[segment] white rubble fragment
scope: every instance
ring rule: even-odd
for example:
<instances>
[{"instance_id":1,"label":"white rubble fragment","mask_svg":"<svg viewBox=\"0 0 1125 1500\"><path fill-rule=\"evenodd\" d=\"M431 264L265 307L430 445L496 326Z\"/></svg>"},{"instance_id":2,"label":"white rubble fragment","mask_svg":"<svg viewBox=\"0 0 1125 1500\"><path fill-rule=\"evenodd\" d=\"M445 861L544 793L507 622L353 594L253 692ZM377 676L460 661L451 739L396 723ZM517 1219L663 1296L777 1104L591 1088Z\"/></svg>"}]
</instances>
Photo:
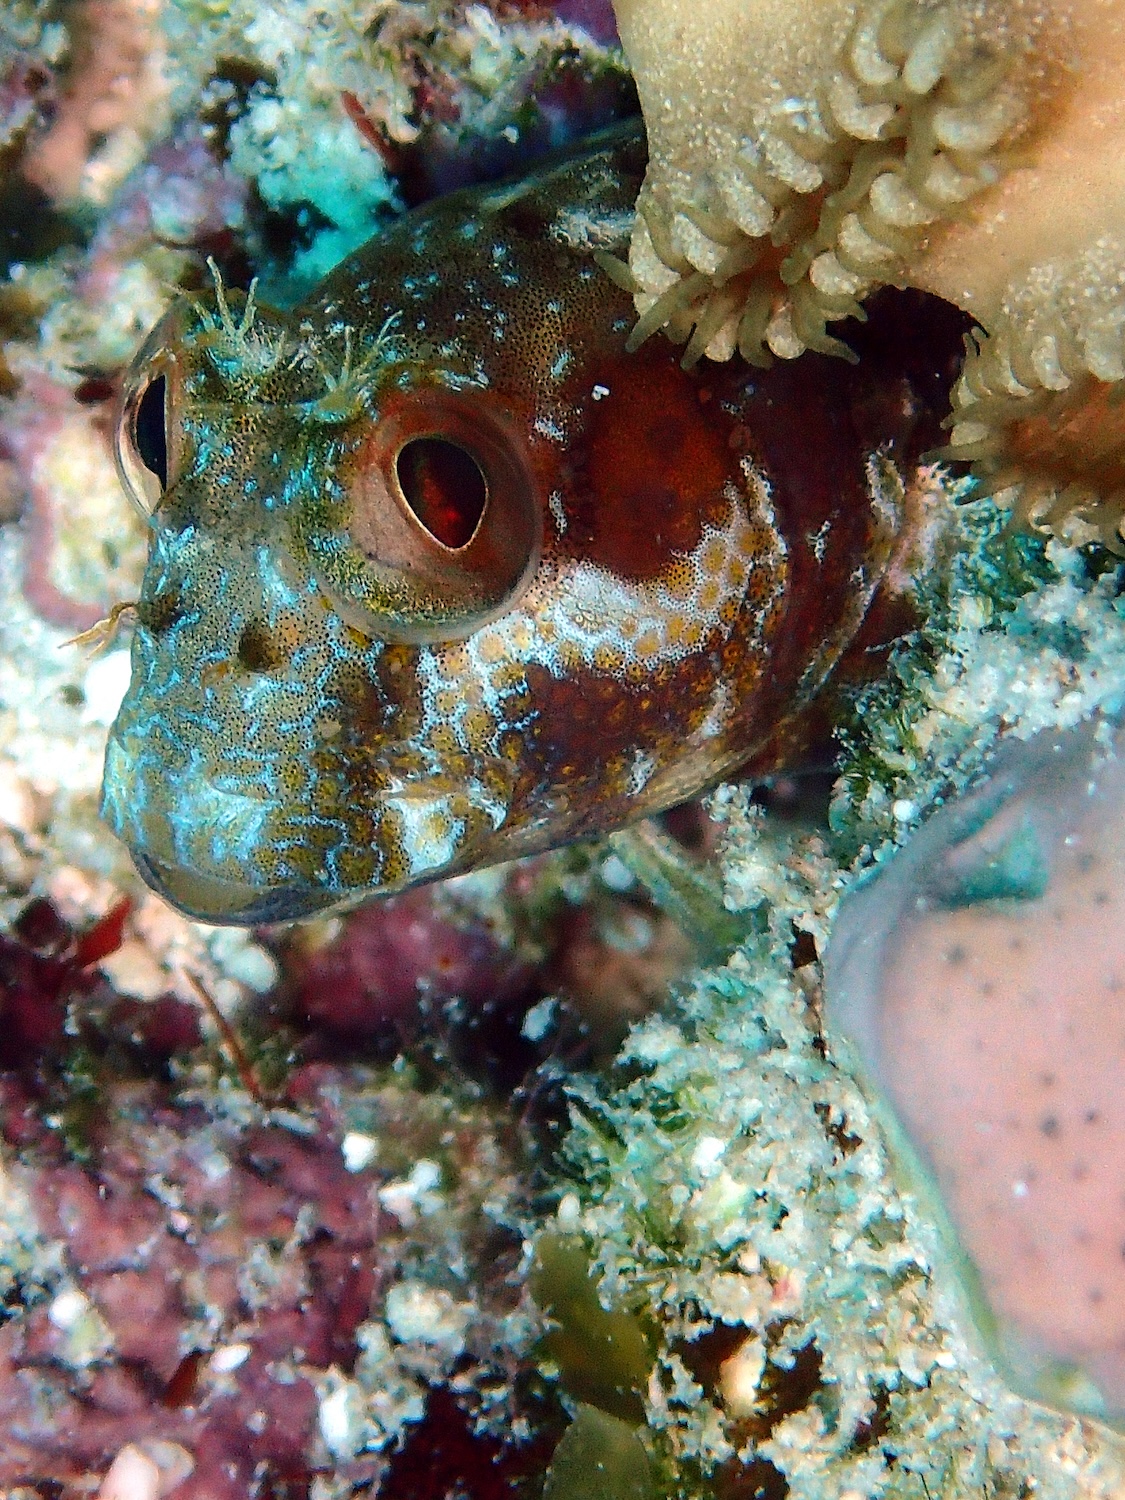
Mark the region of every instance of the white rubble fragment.
<instances>
[{"instance_id":1,"label":"white rubble fragment","mask_svg":"<svg viewBox=\"0 0 1125 1500\"><path fill-rule=\"evenodd\" d=\"M451 1295L443 1289L436 1289L416 1280L408 1280L393 1286L386 1296L385 1313L387 1324L395 1338L401 1343L416 1341L435 1347L455 1358L463 1351L466 1332L473 1313L472 1304L455 1302Z\"/></svg>"},{"instance_id":2,"label":"white rubble fragment","mask_svg":"<svg viewBox=\"0 0 1125 1500\"><path fill-rule=\"evenodd\" d=\"M195 1466L193 1458L181 1444L163 1440L144 1440L128 1444L120 1450L107 1472L97 1493L96 1500L162 1500L193 1472Z\"/></svg>"},{"instance_id":3,"label":"white rubble fragment","mask_svg":"<svg viewBox=\"0 0 1125 1500\"><path fill-rule=\"evenodd\" d=\"M106 1355L113 1347L113 1339L109 1327L92 1301L75 1286L65 1288L54 1297L48 1309L48 1318L52 1325L65 1335L65 1349L61 1355L72 1368L80 1369L87 1367Z\"/></svg>"},{"instance_id":4,"label":"white rubble fragment","mask_svg":"<svg viewBox=\"0 0 1125 1500\"><path fill-rule=\"evenodd\" d=\"M318 1425L321 1437L333 1458L339 1463L352 1459L361 1450L365 1424L365 1400L363 1391L357 1383L344 1377L337 1369L328 1371L321 1385L318 1409Z\"/></svg>"},{"instance_id":5,"label":"white rubble fragment","mask_svg":"<svg viewBox=\"0 0 1125 1500\"><path fill-rule=\"evenodd\" d=\"M404 1228L412 1228L418 1220L436 1211L441 1205L441 1196L435 1191L441 1184L441 1170L437 1163L424 1158L416 1162L408 1178L393 1180L380 1189L378 1195L381 1205L396 1218Z\"/></svg>"},{"instance_id":6,"label":"white rubble fragment","mask_svg":"<svg viewBox=\"0 0 1125 1500\"><path fill-rule=\"evenodd\" d=\"M214 1351L209 1361L209 1370L218 1375L229 1374L241 1367L251 1354L251 1346L243 1341L222 1345Z\"/></svg>"},{"instance_id":7,"label":"white rubble fragment","mask_svg":"<svg viewBox=\"0 0 1125 1500\"><path fill-rule=\"evenodd\" d=\"M83 688L85 700L81 716L82 724L109 727L115 718L129 684L131 670L130 653L125 649L117 649L95 658L86 671Z\"/></svg>"},{"instance_id":8,"label":"white rubble fragment","mask_svg":"<svg viewBox=\"0 0 1125 1500\"><path fill-rule=\"evenodd\" d=\"M378 1151L378 1142L374 1137L358 1132L350 1131L341 1140L341 1152L346 1170L353 1173L361 1172L374 1161Z\"/></svg>"},{"instance_id":9,"label":"white rubble fragment","mask_svg":"<svg viewBox=\"0 0 1125 1500\"><path fill-rule=\"evenodd\" d=\"M244 930L232 927L207 929L207 947L216 965L225 976L242 984L255 993L266 993L278 982L279 970L274 958Z\"/></svg>"},{"instance_id":10,"label":"white rubble fragment","mask_svg":"<svg viewBox=\"0 0 1125 1500\"><path fill-rule=\"evenodd\" d=\"M554 996L547 996L529 1009L525 1015L521 1027L521 1035L533 1043L538 1043L546 1036L554 1022L558 1008L558 1002Z\"/></svg>"}]
</instances>

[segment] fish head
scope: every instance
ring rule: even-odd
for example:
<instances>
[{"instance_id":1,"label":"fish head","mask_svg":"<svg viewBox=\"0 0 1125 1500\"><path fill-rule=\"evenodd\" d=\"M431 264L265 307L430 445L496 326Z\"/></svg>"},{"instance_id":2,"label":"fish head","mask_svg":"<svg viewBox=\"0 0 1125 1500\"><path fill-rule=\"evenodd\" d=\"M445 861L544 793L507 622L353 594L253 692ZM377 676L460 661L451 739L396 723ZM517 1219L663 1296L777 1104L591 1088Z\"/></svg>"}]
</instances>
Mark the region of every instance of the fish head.
<instances>
[{"instance_id":1,"label":"fish head","mask_svg":"<svg viewBox=\"0 0 1125 1500\"><path fill-rule=\"evenodd\" d=\"M347 323L312 340L299 320L224 289L218 279L212 295L178 301L149 337L126 377L117 428L118 471L150 525L150 554L136 610L131 683L108 743L102 810L149 884L180 908L207 921L281 921L463 867L506 817L514 764L492 736L471 742L428 727L426 658L458 646L520 598L540 559L543 501L513 411L452 358L443 360L384 326L362 347Z\"/></svg>"}]
</instances>

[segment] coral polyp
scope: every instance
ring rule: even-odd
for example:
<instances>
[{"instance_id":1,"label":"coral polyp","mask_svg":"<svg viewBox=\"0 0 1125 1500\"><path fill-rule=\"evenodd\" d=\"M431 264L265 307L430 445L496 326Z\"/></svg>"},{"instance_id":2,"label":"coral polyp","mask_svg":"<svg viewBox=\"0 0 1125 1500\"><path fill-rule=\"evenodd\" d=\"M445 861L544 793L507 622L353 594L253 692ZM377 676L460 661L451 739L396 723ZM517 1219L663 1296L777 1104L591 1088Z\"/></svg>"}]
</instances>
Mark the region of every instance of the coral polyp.
<instances>
[{"instance_id":1,"label":"coral polyp","mask_svg":"<svg viewBox=\"0 0 1125 1500\"><path fill-rule=\"evenodd\" d=\"M623 39L638 76L652 153L629 259L640 314L634 341L660 328L687 347L685 359L728 358L734 349L757 364L773 354L790 359L806 348L847 354L847 346L826 325L861 312L861 302L874 287L900 281L918 249L999 179L1009 152L1029 123L1031 81L1043 68L1029 59L1035 31L1023 9L898 0L817 6L799 35L781 6L752 10L738 0L696 11L624 1L618 7ZM693 95L707 101L697 130L687 130L674 87L698 63L710 87ZM737 32L753 25L753 42L736 40Z\"/></svg>"},{"instance_id":2,"label":"coral polyp","mask_svg":"<svg viewBox=\"0 0 1125 1500\"><path fill-rule=\"evenodd\" d=\"M1120 382L1125 376L1125 296L1120 267L1125 266L1125 252L1116 240L1103 240L1077 257L1037 267L1004 297L992 336L974 335L953 394L949 456L972 462L986 492L1005 492L1020 521L1065 532L1078 541L1096 537L1118 551L1123 550L1119 530L1125 509L1125 429L1122 425Z\"/></svg>"},{"instance_id":3,"label":"coral polyp","mask_svg":"<svg viewBox=\"0 0 1125 1500\"><path fill-rule=\"evenodd\" d=\"M634 342L660 329L686 346L685 359L743 357L758 363L816 348L850 357L848 318L862 317L870 291L887 283L931 291L960 307L979 323L955 397L948 456L963 459L1028 522L1118 546L1124 491L1113 387L1122 377L1125 182L1118 93L1125 38L1119 10L1111 5L961 3L957 0L837 0L815 7L730 0L703 9L674 0L620 0L622 38L636 74L653 152L623 282L633 290L638 317Z\"/></svg>"}]
</instances>

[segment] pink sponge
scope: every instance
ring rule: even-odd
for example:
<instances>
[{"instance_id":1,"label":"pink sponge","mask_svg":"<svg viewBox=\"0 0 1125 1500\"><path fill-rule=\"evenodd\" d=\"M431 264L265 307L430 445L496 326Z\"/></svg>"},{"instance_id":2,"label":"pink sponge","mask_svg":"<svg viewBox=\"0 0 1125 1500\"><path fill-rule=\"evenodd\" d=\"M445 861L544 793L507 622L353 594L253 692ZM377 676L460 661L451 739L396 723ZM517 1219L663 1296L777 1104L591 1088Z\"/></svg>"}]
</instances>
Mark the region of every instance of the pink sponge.
<instances>
[{"instance_id":1,"label":"pink sponge","mask_svg":"<svg viewBox=\"0 0 1125 1500\"><path fill-rule=\"evenodd\" d=\"M826 960L830 1022L850 1039L934 1178L987 1303L985 1322L1016 1382L1042 1399L1125 1423L1125 761L1100 746L1098 725L1009 746L988 783L937 813L880 876L845 902Z\"/></svg>"}]
</instances>

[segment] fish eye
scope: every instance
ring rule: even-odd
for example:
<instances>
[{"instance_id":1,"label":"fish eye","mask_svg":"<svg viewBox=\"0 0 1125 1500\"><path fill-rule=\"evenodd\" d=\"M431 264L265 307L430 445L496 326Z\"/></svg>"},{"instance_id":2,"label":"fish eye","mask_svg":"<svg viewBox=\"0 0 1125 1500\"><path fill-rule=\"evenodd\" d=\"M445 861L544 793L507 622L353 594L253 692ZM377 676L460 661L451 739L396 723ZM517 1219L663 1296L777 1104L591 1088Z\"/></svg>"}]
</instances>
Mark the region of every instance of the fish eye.
<instances>
[{"instance_id":1,"label":"fish eye","mask_svg":"<svg viewBox=\"0 0 1125 1500\"><path fill-rule=\"evenodd\" d=\"M144 467L157 477L162 493L167 487L167 449L165 420L166 378L160 374L147 385L136 409L133 420L134 445Z\"/></svg>"},{"instance_id":2,"label":"fish eye","mask_svg":"<svg viewBox=\"0 0 1125 1500\"><path fill-rule=\"evenodd\" d=\"M152 360L139 357L127 375L118 411L115 439L115 457L119 476L132 501L146 518L150 518L159 506L168 487L171 467L168 429L171 388L166 361L163 368Z\"/></svg>"},{"instance_id":3,"label":"fish eye","mask_svg":"<svg viewBox=\"0 0 1125 1500\"><path fill-rule=\"evenodd\" d=\"M541 553L544 501L520 426L492 393L425 386L384 395L378 416L359 437L338 470L338 500L302 507L294 514L318 584L337 612L352 626L380 639L417 643L462 639L512 605L531 580Z\"/></svg>"},{"instance_id":4,"label":"fish eye","mask_svg":"<svg viewBox=\"0 0 1125 1500\"><path fill-rule=\"evenodd\" d=\"M395 472L403 498L415 517L437 542L451 550L463 548L469 543L481 522L488 499L488 483L480 464L474 456L458 444L436 437L417 437L404 444L395 459Z\"/></svg>"}]
</instances>

